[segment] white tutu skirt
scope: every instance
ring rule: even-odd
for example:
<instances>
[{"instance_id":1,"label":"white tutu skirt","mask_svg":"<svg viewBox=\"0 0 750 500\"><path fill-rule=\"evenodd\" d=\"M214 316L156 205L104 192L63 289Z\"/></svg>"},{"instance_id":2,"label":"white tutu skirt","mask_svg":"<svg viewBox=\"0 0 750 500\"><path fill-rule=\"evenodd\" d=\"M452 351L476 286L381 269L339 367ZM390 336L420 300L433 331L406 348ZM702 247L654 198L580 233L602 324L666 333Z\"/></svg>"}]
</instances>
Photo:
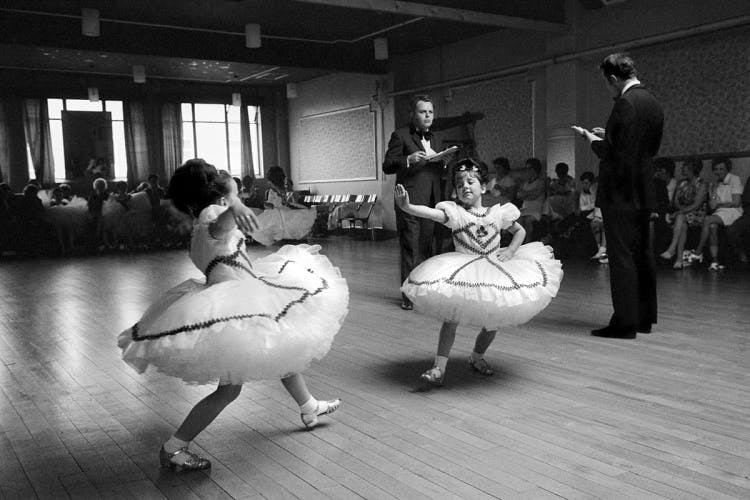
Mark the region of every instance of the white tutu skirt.
<instances>
[{"instance_id":1,"label":"white tutu skirt","mask_svg":"<svg viewBox=\"0 0 750 500\"><path fill-rule=\"evenodd\" d=\"M318 254L319 246L287 245L274 254L254 261L243 260L244 277L207 286L197 280L189 280L171 289L149 308L138 323L118 336L118 345L123 349L123 359L140 373L150 366L163 373L180 378L190 383L203 384L215 381L238 384L251 379L272 379L303 371L313 359L321 359L328 351L347 314L348 290L346 282L326 257Z\"/></svg>"},{"instance_id":2,"label":"white tutu skirt","mask_svg":"<svg viewBox=\"0 0 750 500\"><path fill-rule=\"evenodd\" d=\"M432 257L415 268L400 289L414 302L416 310L444 321L493 329L498 327L524 324L546 307L558 291L563 274L560 261L555 259L550 249L537 241L521 246L510 261L500 262L496 257L452 252Z\"/></svg>"},{"instance_id":3,"label":"white tutu skirt","mask_svg":"<svg viewBox=\"0 0 750 500\"><path fill-rule=\"evenodd\" d=\"M271 245L275 242L286 239L293 240L299 240L305 238L312 228L317 216L317 212L315 208L298 209L293 209L286 207L267 209L258 215L259 229L251 234L252 238L258 242L266 246Z\"/></svg>"},{"instance_id":4,"label":"white tutu skirt","mask_svg":"<svg viewBox=\"0 0 750 500\"><path fill-rule=\"evenodd\" d=\"M85 199L78 197L74 197L68 205L47 206L44 213L47 221L55 228L66 234L77 235L85 231L88 220L88 205Z\"/></svg>"}]
</instances>

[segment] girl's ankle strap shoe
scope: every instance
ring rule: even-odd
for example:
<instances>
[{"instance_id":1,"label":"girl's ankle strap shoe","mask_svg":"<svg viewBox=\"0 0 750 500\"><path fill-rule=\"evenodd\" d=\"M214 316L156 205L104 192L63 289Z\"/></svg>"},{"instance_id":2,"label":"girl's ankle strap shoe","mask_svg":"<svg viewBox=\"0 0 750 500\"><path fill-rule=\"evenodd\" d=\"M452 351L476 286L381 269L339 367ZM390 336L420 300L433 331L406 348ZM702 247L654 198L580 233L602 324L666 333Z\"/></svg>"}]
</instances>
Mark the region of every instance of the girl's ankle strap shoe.
<instances>
[{"instance_id":1,"label":"girl's ankle strap shoe","mask_svg":"<svg viewBox=\"0 0 750 500\"><path fill-rule=\"evenodd\" d=\"M187 470L203 470L211 467L211 462L208 460L188 450L188 448L184 447L172 453L167 452L163 446L161 447L159 455L161 467L166 467L174 469L178 471Z\"/></svg>"}]
</instances>

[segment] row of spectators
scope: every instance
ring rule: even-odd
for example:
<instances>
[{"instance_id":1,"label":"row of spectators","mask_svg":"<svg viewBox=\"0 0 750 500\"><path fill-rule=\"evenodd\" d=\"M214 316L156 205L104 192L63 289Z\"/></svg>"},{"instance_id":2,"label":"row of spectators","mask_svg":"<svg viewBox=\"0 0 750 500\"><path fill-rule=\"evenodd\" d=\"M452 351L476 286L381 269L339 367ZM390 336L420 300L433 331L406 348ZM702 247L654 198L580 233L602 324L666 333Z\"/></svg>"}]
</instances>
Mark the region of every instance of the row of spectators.
<instances>
[{"instance_id":1,"label":"row of spectators","mask_svg":"<svg viewBox=\"0 0 750 500\"><path fill-rule=\"evenodd\" d=\"M191 227L189 219L176 211L165 197L165 190L161 187L157 176L152 176L133 191L128 191L127 183L123 181L108 183L103 177L93 180L92 192L86 197L76 195L68 185L62 184L48 190L42 189L34 180L27 184L21 194L14 194L7 183L0 183L0 253L18 253L36 255L49 255L92 252L114 249L128 250L159 247L168 247L184 244Z\"/></svg>"},{"instance_id":2,"label":"row of spectators","mask_svg":"<svg viewBox=\"0 0 750 500\"><path fill-rule=\"evenodd\" d=\"M46 190L33 180L19 194L13 193L8 183L0 183L0 254L62 255L98 252L113 250L134 250L183 246L187 243L192 227L192 218L177 211L166 197L166 190L160 185L158 176L152 175L131 192L124 181L108 181L101 176L93 180L91 192L86 197L75 195L69 185L61 184ZM317 211L301 204L282 168L274 166L269 168L265 179L256 179L247 175L244 179L235 178L241 199L258 214L261 228L252 235L256 241L268 245L280 240L298 240L306 237L316 221Z\"/></svg>"},{"instance_id":3,"label":"row of spectators","mask_svg":"<svg viewBox=\"0 0 750 500\"><path fill-rule=\"evenodd\" d=\"M743 189L740 178L731 172L733 163L727 158L717 158L712 161L712 181L706 181L700 176L704 163L698 159L686 160L682 166L682 175L679 181L674 178L675 162L668 158L656 158L654 180L657 196L659 217L655 220L652 236L655 252L666 260L675 259L673 265L676 270L704 260L703 253L707 245L710 255L709 269L718 270L723 268L719 258L747 260L750 244L750 192L747 186ZM527 231L527 241L541 241L551 244L562 255L596 250L592 258L607 263L606 243L601 212L595 205L597 186L593 172L582 172L578 182L570 175L567 163L558 163L555 167L555 178L543 178L542 162L535 158L527 159L520 177L511 172L509 161L503 157L493 160L494 174L489 181L483 202L487 205L510 202L516 204L521 210L520 222Z\"/></svg>"}]
</instances>

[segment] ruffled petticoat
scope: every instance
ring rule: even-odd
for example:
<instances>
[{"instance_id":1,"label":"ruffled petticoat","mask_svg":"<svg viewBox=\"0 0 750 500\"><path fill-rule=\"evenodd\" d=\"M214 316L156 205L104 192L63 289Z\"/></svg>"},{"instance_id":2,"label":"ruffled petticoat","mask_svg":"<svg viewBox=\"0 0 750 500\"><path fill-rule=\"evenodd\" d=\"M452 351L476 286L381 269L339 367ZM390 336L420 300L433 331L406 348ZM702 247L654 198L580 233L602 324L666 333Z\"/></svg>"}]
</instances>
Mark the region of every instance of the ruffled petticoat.
<instances>
[{"instance_id":1,"label":"ruffled petticoat","mask_svg":"<svg viewBox=\"0 0 750 500\"><path fill-rule=\"evenodd\" d=\"M180 378L190 383L204 384L220 379L224 382L241 383L248 380L277 378L304 370L313 359L321 359L328 351L347 314L348 290L346 282L326 257L318 254L319 246L287 245L275 253L251 262L243 251L238 261L244 278L222 282L208 286L196 280L189 280L171 289L152 305L137 324L120 334L118 344L123 350L123 359L138 371L143 372L150 366L163 373Z\"/></svg>"},{"instance_id":2,"label":"ruffled petticoat","mask_svg":"<svg viewBox=\"0 0 750 500\"><path fill-rule=\"evenodd\" d=\"M294 209L286 207L267 209L258 215L259 229L252 233L252 238L262 244L267 246L281 240L298 240L303 239L308 235L312 228L317 216L317 212L315 208L306 208Z\"/></svg>"},{"instance_id":3,"label":"ruffled petticoat","mask_svg":"<svg viewBox=\"0 0 750 500\"><path fill-rule=\"evenodd\" d=\"M551 249L538 242L534 242L521 246L510 261L500 262L495 255L489 256L452 252L432 257L415 268L404 283L401 289L414 303L417 310L441 320L491 329L499 327L524 324L546 307L558 291L563 274L560 261L554 259Z\"/></svg>"}]
</instances>

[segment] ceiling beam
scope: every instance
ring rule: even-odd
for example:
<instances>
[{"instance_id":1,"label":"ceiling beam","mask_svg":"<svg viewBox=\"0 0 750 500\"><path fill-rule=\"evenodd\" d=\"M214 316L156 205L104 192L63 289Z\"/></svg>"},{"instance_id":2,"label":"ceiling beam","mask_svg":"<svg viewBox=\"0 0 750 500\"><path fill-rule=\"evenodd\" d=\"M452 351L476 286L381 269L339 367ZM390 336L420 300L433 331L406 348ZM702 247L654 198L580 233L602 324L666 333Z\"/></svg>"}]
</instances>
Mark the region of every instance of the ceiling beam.
<instances>
[{"instance_id":1,"label":"ceiling beam","mask_svg":"<svg viewBox=\"0 0 750 500\"><path fill-rule=\"evenodd\" d=\"M43 23L37 21L38 16L29 16L17 13L9 13L0 17L0 44L16 45L117 53L135 56L155 56L248 63L267 65L379 74L386 72L386 63L374 59L372 46L369 40L343 46L310 43L304 44L288 40L266 39L260 49L245 48L244 39L231 33L218 33L165 28L132 24L105 23L106 33L98 37L86 37L81 35L80 21L76 18L46 17Z\"/></svg>"},{"instance_id":2,"label":"ceiling beam","mask_svg":"<svg viewBox=\"0 0 750 500\"><path fill-rule=\"evenodd\" d=\"M394 0L294 0L298 2L323 5L359 9L397 14L462 22L471 24L491 26L502 28L518 29L559 33L566 31L569 27L565 24L545 21L478 11L432 5L408 1Z\"/></svg>"}]
</instances>

